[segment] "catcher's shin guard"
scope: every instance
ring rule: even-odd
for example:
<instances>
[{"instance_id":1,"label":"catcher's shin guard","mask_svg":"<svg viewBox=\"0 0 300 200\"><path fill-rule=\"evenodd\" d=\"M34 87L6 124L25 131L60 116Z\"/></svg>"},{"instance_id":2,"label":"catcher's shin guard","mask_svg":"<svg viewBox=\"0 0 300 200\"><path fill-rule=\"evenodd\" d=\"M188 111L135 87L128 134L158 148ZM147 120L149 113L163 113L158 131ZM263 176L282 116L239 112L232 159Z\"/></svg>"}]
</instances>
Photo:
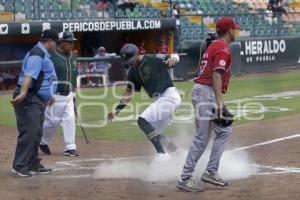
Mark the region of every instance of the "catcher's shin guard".
<instances>
[{"instance_id":1,"label":"catcher's shin guard","mask_svg":"<svg viewBox=\"0 0 300 200\"><path fill-rule=\"evenodd\" d=\"M165 153L165 150L164 150L162 145L160 139L159 135L158 135L153 127L148 121L141 117L139 117L137 121L138 124L141 130L146 134L147 138L151 141L155 148L158 154L159 153Z\"/></svg>"}]
</instances>

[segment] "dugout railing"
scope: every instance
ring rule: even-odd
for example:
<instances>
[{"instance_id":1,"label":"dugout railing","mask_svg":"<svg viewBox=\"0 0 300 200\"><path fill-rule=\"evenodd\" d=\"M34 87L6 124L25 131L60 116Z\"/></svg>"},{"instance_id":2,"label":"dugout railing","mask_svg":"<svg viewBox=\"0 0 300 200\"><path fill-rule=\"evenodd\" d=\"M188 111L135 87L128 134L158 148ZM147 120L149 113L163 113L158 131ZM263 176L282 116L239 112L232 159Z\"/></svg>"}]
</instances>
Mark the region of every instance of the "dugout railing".
<instances>
[{"instance_id":1,"label":"dugout railing","mask_svg":"<svg viewBox=\"0 0 300 200\"><path fill-rule=\"evenodd\" d=\"M78 57L77 62L77 69L78 73L77 82L77 87L91 87L108 86L112 83L117 82L122 82L126 81L126 69L121 65L121 61L120 56L113 56L111 57L98 58L88 57ZM17 81L18 76L22 65L22 60L16 61L0 61L0 90L4 90L13 89ZM188 73L187 58L187 53L180 53L180 62L175 65L174 70L174 81L187 81L189 77ZM107 62L111 66L106 70L101 70L101 65L106 65Z\"/></svg>"}]
</instances>

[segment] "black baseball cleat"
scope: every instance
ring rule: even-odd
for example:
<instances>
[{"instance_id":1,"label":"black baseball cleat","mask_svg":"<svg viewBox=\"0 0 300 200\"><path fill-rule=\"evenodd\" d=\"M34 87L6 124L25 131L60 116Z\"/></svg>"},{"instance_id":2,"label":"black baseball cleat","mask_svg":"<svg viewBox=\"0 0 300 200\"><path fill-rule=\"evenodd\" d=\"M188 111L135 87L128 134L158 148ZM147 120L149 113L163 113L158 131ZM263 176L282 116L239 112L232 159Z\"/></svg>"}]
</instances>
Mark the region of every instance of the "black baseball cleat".
<instances>
[{"instance_id":1,"label":"black baseball cleat","mask_svg":"<svg viewBox=\"0 0 300 200\"><path fill-rule=\"evenodd\" d=\"M81 154L77 153L78 152L74 149L72 150L68 150L64 151L64 155L71 157L76 157L80 155Z\"/></svg>"},{"instance_id":2,"label":"black baseball cleat","mask_svg":"<svg viewBox=\"0 0 300 200\"><path fill-rule=\"evenodd\" d=\"M213 173L214 172L210 172L206 170L203 175L202 174L201 180L204 182L218 186L228 186L228 182L227 182L221 178L219 176L217 172Z\"/></svg>"},{"instance_id":3,"label":"black baseball cleat","mask_svg":"<svg viewBox=\"0 0 300 200\"><path fill-rule=\"evenodd\" d=\"M49 146L45 144L40 144L39 146L41 151L47 155L51 155L51 152Z\"/></svg>"},{"instance_id":4,"label":"black baseball cleat","mask_svg":"<svg viewBox=\"0 0 300 200\"><path fill-rule=\"evenodd\" d=\"M50 168L46 168L42 165L38 165L40 166L34 170L31 170L32 175L43 175L52 173L52 169Z\"/></svg>"},{"instance_id":5,"label":"black baseball cleat","mask_svg":"<svg viewBox=\"0 0 300 200\"><path fill-rule=\"evenodd\" d=\"M11 170L11 174L16 177L24 178L31 177L33 175L35 175L30 171L25 171L17 170L13 168Z\"/></svg>"}]
</instances>

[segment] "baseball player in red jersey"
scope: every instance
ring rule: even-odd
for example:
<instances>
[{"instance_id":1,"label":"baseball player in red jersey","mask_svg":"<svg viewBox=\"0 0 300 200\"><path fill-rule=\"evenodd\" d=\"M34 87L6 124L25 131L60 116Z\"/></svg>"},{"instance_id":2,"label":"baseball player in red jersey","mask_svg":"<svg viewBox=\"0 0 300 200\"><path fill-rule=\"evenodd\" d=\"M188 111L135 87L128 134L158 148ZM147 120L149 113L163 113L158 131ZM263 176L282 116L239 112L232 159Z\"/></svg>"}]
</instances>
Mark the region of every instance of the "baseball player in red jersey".
<instances>
[{"instance_id":1,"label":"baseball player in red jersey","mask_svg":"<svg viewBox=\"0 0 300 200\"><path fill-rule=\"evenodd\" d=\"M176 185L180 190L195 192L203 190L193 181L192 176L196 165L206 148L209 141L211 130L213 130L216 134L210 156L209 162L204 173L201 178L202 181L212 184L222 186L226 186L229 184L218 176L218 172L220 159L225 149L225 147L231 133L231 127L232 119L229 124L224 113L228 113L231 115L224 105L222 96L227 92L230 77L231 55L228 45L235 40L239 26L237 26L232 18L228 17L223 17L216 23L216 31L219 37L209 45L202 58L200 64L200 71L198 76L194 80L195 84L192 91L192 100L195 110L195 116L196 134L190 147L186 161L184 165L180 180L179 180Z\"/></svg>"}]
</instances>

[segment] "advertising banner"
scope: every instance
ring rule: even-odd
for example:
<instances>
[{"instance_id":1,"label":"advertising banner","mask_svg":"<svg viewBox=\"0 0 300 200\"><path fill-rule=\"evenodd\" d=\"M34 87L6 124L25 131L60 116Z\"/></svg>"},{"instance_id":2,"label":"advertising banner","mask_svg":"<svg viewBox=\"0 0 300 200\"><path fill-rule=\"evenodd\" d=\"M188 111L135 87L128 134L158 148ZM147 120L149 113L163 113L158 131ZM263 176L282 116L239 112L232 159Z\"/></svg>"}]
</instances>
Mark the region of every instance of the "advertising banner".
<instances>
[{"instance_id":1,"label":"advertising banner","mask_svg":"<svg viewBox=\"0 0 300 200\"><path fill-rule=\"evenodd\" d=\"M31 22L18 22L0 23L0 36L9 35L21 35L40 34L43 30L53 28L59 32L63 31L80 32L88 32L111 31L136 31L159 30L164 30L173 29L176 27L175 20L168 18L164 19L125 19L95 20L73 21L53 21L43 22L39 21Z\"/></svg>"},{"instance_id":2,"label":"advertising banner","mask_svg":"<svg viewBox=\"0 0 300 200\"><path fill-rule=\"evenodd\" d=\"M246 72L256 70L260 70L267 71L276 68L300 66L300 37L275 37L273 38L255 38L240 40L240 52L234 52L234 56L240 56L240 64L241 72Z\"/></svg>"},{"instance_id":3,"label":"advertising banner","mask_svg":"<svg viewBox=\"0 0 300 200\"><path fill-rule=\"evenodd\" d=\"M230 47L232 55L232 70L233 74L249 73L263 71L271 71L275 69L287 68L292 67L300 67L300 37L295 37L288 36L284 37L279 37L257 38L242 38L230 44ZM181 43L182 51L188 53L188 73L194 76L198 75L191 72L196 71L199 61L200 47L203 41L185 41Z\"/></svg>"}]
</instances>

